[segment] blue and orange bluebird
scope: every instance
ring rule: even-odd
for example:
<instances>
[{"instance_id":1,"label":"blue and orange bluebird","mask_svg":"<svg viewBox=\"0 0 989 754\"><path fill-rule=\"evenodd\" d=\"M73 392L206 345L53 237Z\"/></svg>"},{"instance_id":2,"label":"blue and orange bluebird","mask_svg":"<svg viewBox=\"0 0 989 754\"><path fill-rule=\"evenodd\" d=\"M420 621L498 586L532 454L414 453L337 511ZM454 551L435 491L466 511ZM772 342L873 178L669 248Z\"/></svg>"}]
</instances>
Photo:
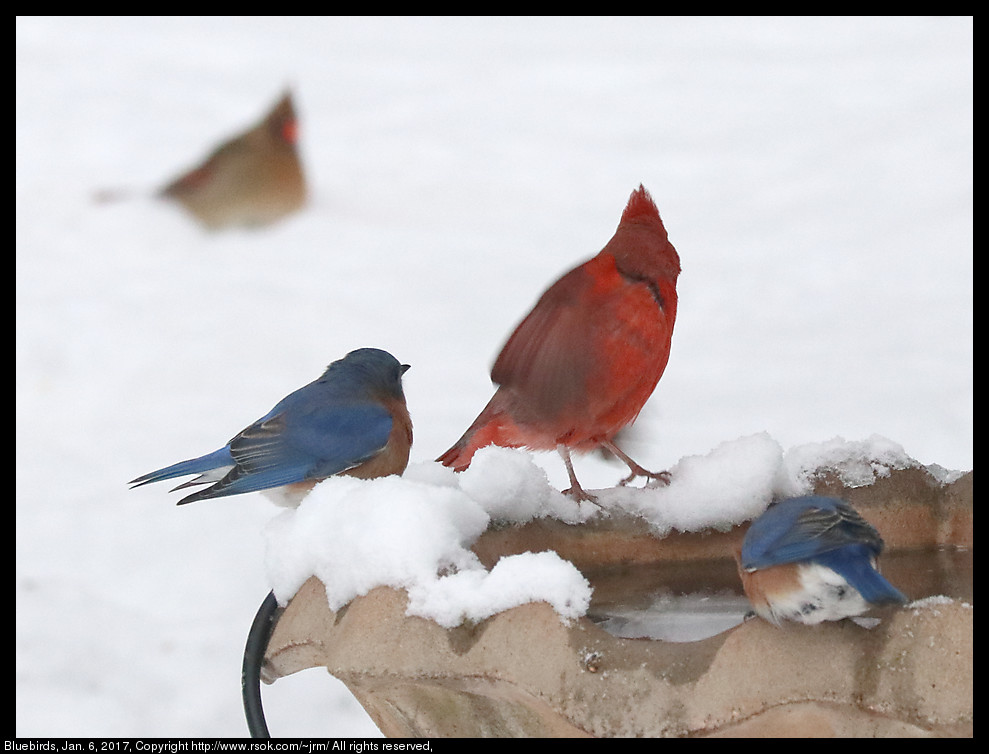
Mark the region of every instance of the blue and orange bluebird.
<instances>
[{"instance_id":1,"label":"blue and orange bluebird","mask_svg":"<svg viewBox=\"0 0 989 754\"><path fill-rule=\"evenodd\" d=\"M745 536L739 557L738 568L745 592L755 611L766 620L778 625L785 619L810 624L859 615L876 605L904 603L907 599L878 572L875 561L885 545L879 533L845 501L832 497L807 496L787 499L773 505L752 523Z\"/></svg>"},{"instance_id":2,"label":"blue and orange bluebird","mask_svg":"<svg viewBox=\"0 0 989 754\"><path fill-rule=\"evenodd\" d=\"M180 499L179 505L205 499L263 490L279 504L295 505L320 481L337 474L368 478L402 473L407 466L412 442L412 425L403 390L401 378L409 367L384 350L363 347L330 364L320 378L288 395L267 414L236 435L224 447L203 456L177 463L134 479L130 484L136 486L193 474L200 475L171 491L208 483L212 486Z\"/></svg>"}]
</instances>

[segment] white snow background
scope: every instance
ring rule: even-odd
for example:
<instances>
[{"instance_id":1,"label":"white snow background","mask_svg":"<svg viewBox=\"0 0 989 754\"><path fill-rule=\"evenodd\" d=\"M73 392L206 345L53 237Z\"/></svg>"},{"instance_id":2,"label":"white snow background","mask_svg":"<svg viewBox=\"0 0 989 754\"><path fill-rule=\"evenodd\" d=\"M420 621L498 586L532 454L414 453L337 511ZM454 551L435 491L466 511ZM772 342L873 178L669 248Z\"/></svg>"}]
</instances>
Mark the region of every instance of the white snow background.
<instances>
[{"instance_id":1,"label":"white snow background","mask_svg":"<svg viewBox=\"0 0 989 754\"><path fill-rule=\"evenodd\" d=\"M487 371L504 340L546 286L608 242L630 192L641 183L652 193L683 263L670 365L625 446L642 465L675 471L670 490L613 497L615 505L666 518L657 527L688 526L765 505L765 496L794 485L802 458L877 451L961 470L972 469L972 20L968 18L371 18L17 18L16 253L17 340L16 731L17 736L246 736L240 693L241 652L257 606L276 580L287 590L313 565L279 557L279 544L296 528L318 540L320 520L330 544L346 525L357 542L373 534L392 563L336 565L340 596L406 571L415 608L449 623L517 600L513 567L566 579L567 564L548 555L513 562L485 577L464 549L491 516L583 515L546 485L567 486L557 456L491 451L460 478L430 462L465 430L492 393ZM165 483L128 491L126 482L144 472L214 449L349 350L380 346L412 366L404 382L416 433L406 479L325 482L297 512L285 512L255 493L176 508ZM294 88L312 200L306 211L264 231L206 234L175 206L146 198L151 190L261 115L288 84ZM367 736L378 732L341 683L317 669L263 689L273 735ZM594 456L576 460L586 488L610 487L626 470ZM427 559L461 565L459 586L422 568ZM107 206L93 203L94 191L129 188L139 196ZM670 508L678 482L684 497L728 506ZM463 605L464 584L479 598Z\"/></svg>"}]
</instances>

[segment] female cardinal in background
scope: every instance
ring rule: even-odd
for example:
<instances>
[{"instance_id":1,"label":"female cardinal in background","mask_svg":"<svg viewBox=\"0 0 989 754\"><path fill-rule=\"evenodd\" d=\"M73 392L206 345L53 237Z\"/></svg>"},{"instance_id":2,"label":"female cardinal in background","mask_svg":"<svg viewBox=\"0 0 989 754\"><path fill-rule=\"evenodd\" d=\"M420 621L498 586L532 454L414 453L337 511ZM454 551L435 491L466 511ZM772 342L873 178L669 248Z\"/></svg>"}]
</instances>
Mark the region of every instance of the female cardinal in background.
<instances>
[{"instance_id":1,"label":"female cardinal in background","mask_svg":"<svg viewBox=\"0 0 989 754\"><path fill-rule=\"evenodd\" d=\"M286 92L260 123L221 144L201 164L177 178L160 190L159 195L179 202L208 229L217 230L229 226L264 226L294 212L305 203L307 191L297 147L298 123L290 91Z\"/></svg>"},{"instance_id":2,"label":"female cardinal in background","mask_svg":"<svg viewBox=\"0 0 989 754\"><path fill-rule=\"evenodd\" d=\"M622 485L639 476L668 481L667 472L649 473L613 444L614 435L635 419L656 386L667 365L677 306L676 283L681 264L649 193L641 186L631 195L614 236L599 254L556 280L507 340L490 373L498 388L491 400L457 443L437 460L459 471L468 467L476 450L489 444L542 450L557 449L565 463L572 486L564 492L577 500L595 500L577 482L569 452L605 447L628 464L631 472Z\"/></svg>"}]
</instances>

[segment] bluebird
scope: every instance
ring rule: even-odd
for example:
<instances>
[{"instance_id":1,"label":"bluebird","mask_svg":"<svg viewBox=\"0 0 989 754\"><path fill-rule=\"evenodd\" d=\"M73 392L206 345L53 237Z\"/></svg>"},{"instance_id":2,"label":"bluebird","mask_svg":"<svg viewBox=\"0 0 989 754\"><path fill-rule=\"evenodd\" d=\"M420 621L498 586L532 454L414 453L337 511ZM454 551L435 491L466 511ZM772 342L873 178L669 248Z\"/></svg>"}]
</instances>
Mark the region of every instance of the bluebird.
<instances>
[{"instance_id":1,"label":"bluebird","mask_svg":"<svg viewBox=\"0 0 989 754\"><path fill-rule=\"evenodd\" d=\"M810 624L859 615L874 605L905 603L907 599L876 570L876 560L884 545L879 533L846 502L833 497L806 496L787 499L773 505L752 523L745 536L739 557L739 572L746 595L756 612L765 619L777 625L784 619Z\"/></svg>"},{"instance_id":2,"label":"bluebird","mask_svg":"<svg viewBox=\"0 0 989 754\"><path fill-rule=\"evenodd\" d=\"M330 364L320 378L286 396L268 413L232 438L225 446L213 452L145 474L129 483L136 486L197 473L195 478L175 487L172 491L198 485L212 485L179 500L179 505L205 499L263 490L279 504L296 505L320 481L337 473L366 479L400 473L407 467L412 441L412 425L402 388L402 376L409 368L381 349L361 348Z\"/></svg>"}]
</instances>

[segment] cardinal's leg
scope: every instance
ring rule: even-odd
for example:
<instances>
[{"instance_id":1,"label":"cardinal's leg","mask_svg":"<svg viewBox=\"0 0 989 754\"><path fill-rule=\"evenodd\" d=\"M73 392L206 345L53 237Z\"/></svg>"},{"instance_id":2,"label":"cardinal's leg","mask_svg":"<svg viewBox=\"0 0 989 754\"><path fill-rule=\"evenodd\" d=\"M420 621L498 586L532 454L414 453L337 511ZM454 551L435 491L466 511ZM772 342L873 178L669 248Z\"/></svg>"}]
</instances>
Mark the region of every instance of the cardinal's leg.
<instances>
[{"instance_id":1,"label":"cardinal's leg","mask_svg":"<svg viewBox=\"0 0 989 754\"><path fill-rule=\"evenodd\" d=\"M638 477L645 477L651 480L655 480L667 485L670 483L670 474L668 471L656 472L650 472L638 464L613 443L609 440L604 440L600 444L627 464L631 473L619 483L623 487Z\"/></svg>"},{"instance_id":2,"label":"cardinal's leg","mask_svg":"<svg viewBox=\"0 0 989 754\"><path fill-rule=\"evenodd\" d=\"M596 503L596 497L583 490L578 481L575 474L569 450L565 445L559 444L556 449L564 461L572 487L562 492L578 502L584 500Z\"/></svg>"}]
</instances>

